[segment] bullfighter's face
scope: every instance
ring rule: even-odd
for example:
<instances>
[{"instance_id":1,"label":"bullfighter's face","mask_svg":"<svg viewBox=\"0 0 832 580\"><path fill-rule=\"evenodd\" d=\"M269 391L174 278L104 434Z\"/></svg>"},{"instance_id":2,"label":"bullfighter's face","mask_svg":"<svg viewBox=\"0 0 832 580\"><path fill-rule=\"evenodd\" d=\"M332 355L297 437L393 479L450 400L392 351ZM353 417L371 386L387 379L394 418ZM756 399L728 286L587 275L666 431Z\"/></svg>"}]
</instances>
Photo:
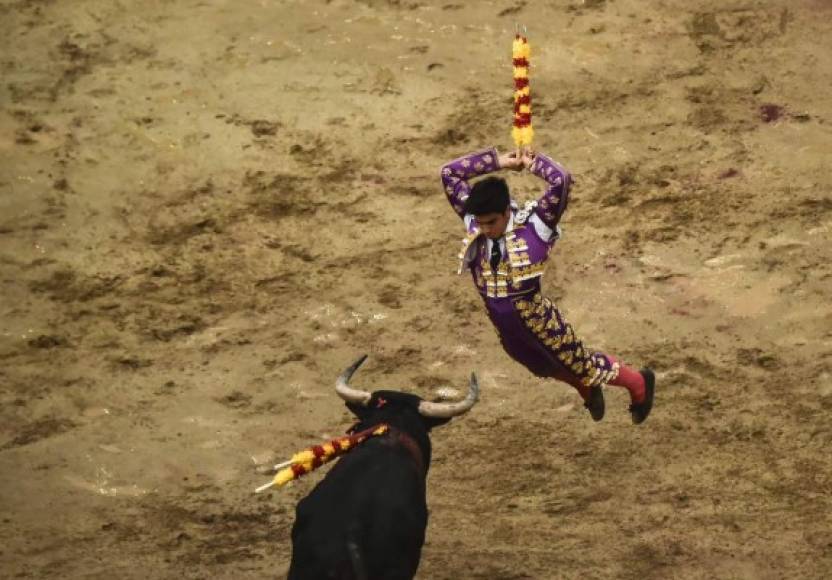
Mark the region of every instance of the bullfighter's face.
<instances>
[{"instance_id":1,"label":"bullfighter's face","mask_svg":"<svg viewBox=\"0 0 832 580\"><path fill-rule=\"evenodd\" d=\"M480 231L489 238L494 240L498 239L504 235L509 221L510 213L510 208L506 208L505 212L501 213L489 213L476 216Z\"/></svg>"}]
</instances>

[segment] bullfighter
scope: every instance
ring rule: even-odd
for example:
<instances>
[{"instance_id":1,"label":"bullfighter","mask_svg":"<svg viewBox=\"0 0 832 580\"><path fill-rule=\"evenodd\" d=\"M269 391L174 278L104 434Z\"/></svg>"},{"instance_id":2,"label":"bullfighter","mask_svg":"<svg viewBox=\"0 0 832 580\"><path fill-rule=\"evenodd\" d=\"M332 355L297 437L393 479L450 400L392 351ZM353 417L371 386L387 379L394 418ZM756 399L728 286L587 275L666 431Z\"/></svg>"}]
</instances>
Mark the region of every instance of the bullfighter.
<instances>
[{"instance_id":1,"label":"bullfighter","mask_svg":"<svg viewBox=\"0 0 832 580\"><path fill-rule=\"evenodd\" d=\"M500 155L494 147L457 158L442 167L441 178L448 201L467 227L460 258L459 274L469 270L507 354L538 377L549 377L569 384L578 391L593 420L600 421L605 413L603 388L608 385L623 387L629 391L632 423L641 424L650 414L654 401L655 375L649 367L638 371L611 355L589 349L578 337L557 306L541 294L541 278L551 250L561 234L559 223L567 206L571 182L570 174L550 158L528 148ZM481 178L472 185L468 181L503 169L521 171L525 169L546 182L546 189L541 197L520 209L511 198L506 180L493 175Z\"/></svg>"}]
</instances>

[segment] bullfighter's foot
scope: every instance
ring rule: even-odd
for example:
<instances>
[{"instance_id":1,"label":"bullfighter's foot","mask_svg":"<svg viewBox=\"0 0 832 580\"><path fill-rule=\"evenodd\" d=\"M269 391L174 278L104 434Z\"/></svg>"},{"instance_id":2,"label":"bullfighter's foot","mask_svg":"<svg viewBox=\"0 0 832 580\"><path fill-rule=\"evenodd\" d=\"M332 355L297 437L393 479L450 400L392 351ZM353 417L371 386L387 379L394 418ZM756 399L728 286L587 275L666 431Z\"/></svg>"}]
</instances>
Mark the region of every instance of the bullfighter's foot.
<instances>
[{"instance_id":1,"label":"bullfighter's foot","mask_svg":"<svg viewBox=\"0 0 832 580\"><path fill-rule=\"evenodd\" d=\"M594 421L598 422L603 419L605 412L605 402L602 387L596 385L590 388L589 394L584 404L585 408L589 410L591 416Z\"/></svg>"},{"instance_id":2,"label":"bullfighter's foot","mask_svg":"<svg viewBox=\"0 0 832 580\"><path fill-rule=\"evenodd\" d=\"M647 419L652 409L654 399L655 383L655 375L651 369L646 368L639 371L644 379L645 385L645 399L640 403L635 403L631 404L629 409L631 414L633 424L641 424Z\"/></svg>"}]
</instances>

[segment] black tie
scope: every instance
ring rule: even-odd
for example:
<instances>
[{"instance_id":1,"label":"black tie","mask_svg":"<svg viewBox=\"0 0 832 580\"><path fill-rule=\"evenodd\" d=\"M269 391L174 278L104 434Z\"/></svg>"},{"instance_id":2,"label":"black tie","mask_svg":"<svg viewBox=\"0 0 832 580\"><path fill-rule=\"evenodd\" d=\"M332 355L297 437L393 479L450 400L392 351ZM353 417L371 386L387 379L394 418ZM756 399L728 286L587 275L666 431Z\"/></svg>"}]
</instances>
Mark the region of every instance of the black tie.
<instances>
[{"instance_id":1,"label":"black tie","mask_svg":"<svg viewBox=\"0 0 832 580\"><path fill-rule=\"evenodd\" d=\"M502 258L502 253L500 247L499 240L492 240L492 247L490 259L490 263L492 270L496 271L499 264Z\"/></svg>"}]
</instances>

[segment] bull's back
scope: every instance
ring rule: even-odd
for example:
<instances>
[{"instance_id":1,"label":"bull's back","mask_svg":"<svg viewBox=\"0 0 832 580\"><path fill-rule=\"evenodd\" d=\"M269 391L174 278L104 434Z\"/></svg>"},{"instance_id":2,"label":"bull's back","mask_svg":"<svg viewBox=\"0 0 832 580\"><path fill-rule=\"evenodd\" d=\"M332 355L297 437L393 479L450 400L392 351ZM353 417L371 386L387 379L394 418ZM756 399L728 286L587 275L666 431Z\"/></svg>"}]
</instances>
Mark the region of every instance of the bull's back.
<instances>
[{"instance_id":1,"label":"bull's back","mask_svg":"<svg viewBox=\"0 0 832 580\"><path fill-rule=\"evenodd\" d=\"M309 495L298 504L292 534L293 549L289 580L377 580L411 579L416 572L424 540L427 515L424 478L408 455L385 449L359 449L339 461Z\"/></svg>"}]
</instances>

